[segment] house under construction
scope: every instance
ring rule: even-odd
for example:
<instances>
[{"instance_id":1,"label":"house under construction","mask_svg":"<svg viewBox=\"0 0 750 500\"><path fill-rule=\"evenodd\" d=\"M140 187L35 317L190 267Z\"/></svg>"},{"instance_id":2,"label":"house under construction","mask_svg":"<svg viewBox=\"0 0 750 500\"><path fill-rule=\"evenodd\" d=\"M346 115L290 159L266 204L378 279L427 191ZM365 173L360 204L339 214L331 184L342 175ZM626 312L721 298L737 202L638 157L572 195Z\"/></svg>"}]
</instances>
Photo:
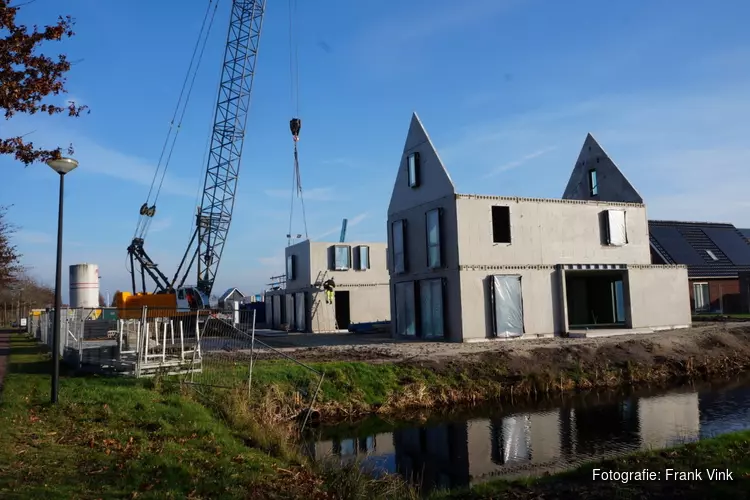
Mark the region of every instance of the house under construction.
<instances>
[{"instance_id":1,"label":"house under construction","mask_svg":"<svg viewBox=\"0 0 750 500\"><path fill-rule=\"evenodd\" d=\"M387 263L387 247L385 243L337 243L312 241L308 239L285 248L286 281L283 288L267 291L265 296L266 318L268 326L274 329L312 333L331 332L348 329L350 324L389 321L390 313L389 278ZM327 304L323 283L332 278L335 284L333 300Z\"/></svg>"}]
</instances>

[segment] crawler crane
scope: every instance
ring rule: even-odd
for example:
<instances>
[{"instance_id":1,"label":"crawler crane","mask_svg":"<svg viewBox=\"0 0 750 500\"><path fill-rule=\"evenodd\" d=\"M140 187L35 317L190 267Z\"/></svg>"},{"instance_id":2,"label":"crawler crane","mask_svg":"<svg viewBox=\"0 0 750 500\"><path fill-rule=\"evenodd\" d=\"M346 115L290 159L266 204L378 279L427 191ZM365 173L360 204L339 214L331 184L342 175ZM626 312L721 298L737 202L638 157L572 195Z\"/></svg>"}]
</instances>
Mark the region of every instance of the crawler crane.
<instances>
[{"instance_id":1,"label":"crawler crane","mask_svg":"<svg viewBox=\"0 0 750 500\"><path fill-rule=\"evenodd\" d=\"M195 216L195 228L175 274L170 279L149 256L144 247L144 240L156 210L156 201L164 179L163 171L157 188L158 167L146 202L140 207L140 218L133 238L127 249L133 292L121 292L115 299L121 318L138 318L143 305L159 310L174 311L175 315L190 314L190 311L215 307L212 291L231 223L239 171L258 53L258 49L265 9L266 0L233 0L216 107L201 201ZM198 50L205 29L206 39L216 13L216 5L212 0L207 8L203 27L194 51L192 65L197 60L199 66L205 44ZM192 85L189 69L180 97L188 101ZM197 262L197 282L193 285L185 285L192 268ZM165 170L171 155L168 136L159 164L166 157ZM146 274L156 287L150 293L146 287ZM174 127L180 105L179 101L170 129ZM176 127L178 132L184 111L184 107ZM138 273L140 277L141 292L137 290Z\"/></svg>"}]
</instances>

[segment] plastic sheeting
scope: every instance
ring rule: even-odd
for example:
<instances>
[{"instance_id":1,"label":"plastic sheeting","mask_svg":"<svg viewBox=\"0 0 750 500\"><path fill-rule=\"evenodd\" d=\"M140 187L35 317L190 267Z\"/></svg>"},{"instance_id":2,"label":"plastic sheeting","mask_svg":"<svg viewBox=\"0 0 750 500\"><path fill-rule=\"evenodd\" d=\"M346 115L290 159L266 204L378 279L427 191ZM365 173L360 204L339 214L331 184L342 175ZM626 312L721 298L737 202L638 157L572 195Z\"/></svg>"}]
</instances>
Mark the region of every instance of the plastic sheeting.
<instances>
[{"instance_id":1,"label":"plastic sheeting","mask_svg":"<svg viewBox=\"0 0 750 500\"><path fill-rule=\"evenodd\" d=\"M520 276L496 275L492 277L495 320L495 332L498 337L502 337L509 338L522 336L524 332L523 317L523 311L521 289L521 280Z\"/></svg>"},{"instance_id":2,"label":"plastic sheeting","mask_svg":"<svg viewBox=\"0 0 750 500\"><path fill-rule=\"evenodd\" d=\"M624 246L627 242L627 236L626 227L625 210L607 210L608 236L608 244L614 246Z\"/></svg>"}]
</instances>

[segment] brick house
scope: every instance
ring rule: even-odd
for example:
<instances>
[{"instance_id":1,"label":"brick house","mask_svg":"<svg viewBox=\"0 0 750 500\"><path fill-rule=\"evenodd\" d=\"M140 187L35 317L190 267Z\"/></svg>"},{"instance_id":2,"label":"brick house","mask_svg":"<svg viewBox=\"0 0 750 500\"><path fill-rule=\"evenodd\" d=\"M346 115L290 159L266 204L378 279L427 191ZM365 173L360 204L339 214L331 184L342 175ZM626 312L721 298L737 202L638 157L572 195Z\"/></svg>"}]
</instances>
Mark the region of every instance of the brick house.
<instances>
[{"instance_id":1,"label":"brick house","mask_svg":"<svg viewBox=\"0 0 750 500\"><path fill-rule=\"evenodd\" d=\"M729 314L748 312L747 284L741 288L741 278L750 273L750 242L734 225L722 223L660 221L649 221L649 227L652 263L657 264L682 264L688 267L689 290L692 310L697 313L709 312Z\"/></svg>"}]
</instances>

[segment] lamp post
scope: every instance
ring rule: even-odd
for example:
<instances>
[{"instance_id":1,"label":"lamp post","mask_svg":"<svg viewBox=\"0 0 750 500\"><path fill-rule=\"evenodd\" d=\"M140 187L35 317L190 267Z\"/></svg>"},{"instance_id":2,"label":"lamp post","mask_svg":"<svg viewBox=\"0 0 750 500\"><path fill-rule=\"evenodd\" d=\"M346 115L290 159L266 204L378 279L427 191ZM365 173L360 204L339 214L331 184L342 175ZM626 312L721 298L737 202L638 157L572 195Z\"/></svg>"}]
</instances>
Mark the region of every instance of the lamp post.
<instances>
[{"instance_id":1,"label":"lamp post","mask_svg":"<svg viewBox=\"0 0 750 500\"><path fill-rule=\"evenodd\" d=\"M53 366L52 371L51 394L51 403L56 404L58 400L59 376L60 338L61 306L62 302L61 297L61 286L62 258L63 212L64 176L76 168L79 164L76 160L69 158L49 159L46 164L59 174L60 181L59 186L58 233L57 238L56 272L55 285L54 320L53 334L52 357Z\"/></svg>"}]
</instances>

